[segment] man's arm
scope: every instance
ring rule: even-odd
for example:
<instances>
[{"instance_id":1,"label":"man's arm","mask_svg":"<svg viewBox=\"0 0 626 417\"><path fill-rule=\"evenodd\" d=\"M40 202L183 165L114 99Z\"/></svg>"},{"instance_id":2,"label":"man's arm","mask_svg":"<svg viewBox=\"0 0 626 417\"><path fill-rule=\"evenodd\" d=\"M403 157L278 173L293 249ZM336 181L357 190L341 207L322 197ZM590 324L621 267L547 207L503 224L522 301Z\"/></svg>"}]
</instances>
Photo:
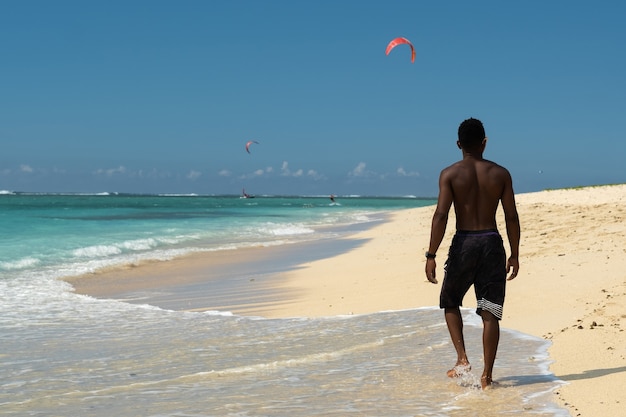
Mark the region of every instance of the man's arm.
<instances>
[{"instance_id":1,"label":"man's arm","mask_svg":"<svg viewBox=\"0 0 626 417\"><path fill-rule=\"evenodd\" d=\"M501 200L505 218L507 234L510 245L511 254L507 262L507 273L511 272L508 278L508 280L514 279L517 275L519 270L519 246L521 231L515 200L511 177L507 170L507 176Z\"/></svg>"},{"instance_id":2,"label":"man's arm","mask_svg":"<svg viewBox=\"0 0 626 417\"><path fill-rule=\"evenodd\" d=\"M435 255L444 237L447 224L449 211L453 201L453 194L450 181L448 180L447 169L441 172L439 180L439 192L437 205L432 220L430 242L428 252ZM426 263L425 271L428 280L433 283L437 283L436 274L436 263L435 258L427 258Z\"/></svg>"}]
</instances>

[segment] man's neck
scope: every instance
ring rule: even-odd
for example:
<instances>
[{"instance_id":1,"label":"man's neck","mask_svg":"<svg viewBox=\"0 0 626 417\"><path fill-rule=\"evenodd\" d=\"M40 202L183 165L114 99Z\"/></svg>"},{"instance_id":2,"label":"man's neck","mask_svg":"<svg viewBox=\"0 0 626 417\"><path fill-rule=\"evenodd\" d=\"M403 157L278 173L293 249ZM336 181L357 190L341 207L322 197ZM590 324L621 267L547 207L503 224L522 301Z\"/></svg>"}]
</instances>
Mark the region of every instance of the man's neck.
<instances>
[{"instance_id":1,"label":"man's neck","mask_svg":"<svg viewBox=\"0 0 626 417\"><path fill-rule=\"evenodd\" d=\"M483 153L480 151L468 151L464 150L463 153L463 159L470 159L479 160L483 160Z\"/></svg>"}]
</instances>

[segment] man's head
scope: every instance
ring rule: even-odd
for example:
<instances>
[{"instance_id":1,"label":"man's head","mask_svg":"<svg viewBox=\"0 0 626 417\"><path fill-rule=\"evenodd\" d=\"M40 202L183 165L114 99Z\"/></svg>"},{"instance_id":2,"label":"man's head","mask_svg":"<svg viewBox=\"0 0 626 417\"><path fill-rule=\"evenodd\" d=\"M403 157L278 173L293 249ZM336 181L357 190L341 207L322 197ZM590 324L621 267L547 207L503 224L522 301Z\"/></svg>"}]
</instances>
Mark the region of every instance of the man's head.
<instances>
[{"instance_id":1,"label":"man's head","mask_svg":"<svg viewBox=\"0 0 626 417\"><path fill-rule=\"evenodd\" d=\"M461 123L458 130L458 144L464 149L475 149L481 146L486 138L485 131L482 123L480 120L473 118L469 118Z\"/></svg>"}]
</instances>

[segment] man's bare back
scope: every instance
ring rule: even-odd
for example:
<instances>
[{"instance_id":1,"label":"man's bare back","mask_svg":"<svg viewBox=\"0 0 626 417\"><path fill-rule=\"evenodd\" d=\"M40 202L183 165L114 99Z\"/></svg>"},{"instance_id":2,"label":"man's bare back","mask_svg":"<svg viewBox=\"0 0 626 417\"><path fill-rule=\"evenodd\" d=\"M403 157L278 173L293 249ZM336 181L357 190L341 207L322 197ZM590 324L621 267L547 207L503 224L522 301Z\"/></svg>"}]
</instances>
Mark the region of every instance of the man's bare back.
<instances>
[{"instance_id":1,"label":"man's bare back","mask_svg":"<svg viewBox=\"0 0 626 417\"><path fill-rule=\"evenodd\" d=\"M457 230L479 230L496 229L496 212L500 201L513 197L510 175L506 169L490 161L467 154L464 159L450 166L442 171L441 176L442 187L445 191L450 193L451 199L455 209Z\"/></svg>"},{"instance_id":2,"label":"man's bare back","mask_svg":"<svg viewBox=\"0 0 626 417\"><path fill-rule=\"evenodd\" d=\"M463 155L462 159L442 170L439 179L439 195L432 223L430 240L425 269L427 280L437 284L435 257L445 233L450 209L453 204L456 215L456 232L448 256L446 273L440 297L440 307L444 309L446 322L457 354L456 365L446 373L450 377L457 377L471 369L465 348L462 317L460 311L461 303L470 286L474 284L477 301L477 313L481 315L484 327L483 334L484 369L481 378L482 389L492 385L492 374L499 338L499 321L502 317L506 281L516 277L519 269L518 252L520 236L520 228L510 173L503 167L482 157L487 141L482 123L474 118L463 121L459 127L459 140L457 144ZM510 247L510 255L505 265L505 253L502 240L497 230L496 213L500 203L502 204ZM510 271L510 277L505 276Z\"/></svg>"}]
</instances>

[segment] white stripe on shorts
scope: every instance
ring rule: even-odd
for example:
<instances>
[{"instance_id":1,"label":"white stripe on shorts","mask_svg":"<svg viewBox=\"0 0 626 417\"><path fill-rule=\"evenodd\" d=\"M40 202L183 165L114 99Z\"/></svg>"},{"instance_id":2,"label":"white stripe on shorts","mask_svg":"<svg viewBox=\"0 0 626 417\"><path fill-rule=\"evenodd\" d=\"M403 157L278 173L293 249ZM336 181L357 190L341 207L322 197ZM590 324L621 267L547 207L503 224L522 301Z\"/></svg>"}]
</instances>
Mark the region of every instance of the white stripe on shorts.
<instances>
[{"instance_id":1,"label":"white stripe on shorts","mask_svg":"<svg viewBox=\"0 0 626 417\"><path fill-rule=\"evenodd\" d=\"M493 303L483 298L479 300L478 301L478 309L486 310L487 311L491 313L496 317L499 319L502 319L503 306Z\"/></svg>"}]
</instances>

